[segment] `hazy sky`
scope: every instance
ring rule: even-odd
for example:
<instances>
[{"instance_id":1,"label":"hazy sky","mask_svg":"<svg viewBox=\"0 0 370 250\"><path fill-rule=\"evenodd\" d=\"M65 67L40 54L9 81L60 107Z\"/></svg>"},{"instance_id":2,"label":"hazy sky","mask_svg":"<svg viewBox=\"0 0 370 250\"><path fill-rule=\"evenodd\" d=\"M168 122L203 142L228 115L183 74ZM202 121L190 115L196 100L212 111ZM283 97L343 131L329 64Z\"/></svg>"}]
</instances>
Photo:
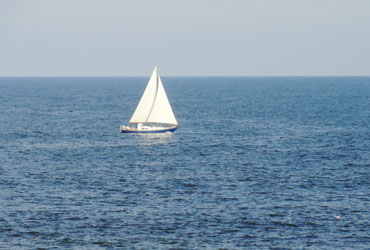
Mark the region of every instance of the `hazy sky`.
<instances>
[{"instance_id":1,"label":"hazy sky","mask_svg":"<svg viewBox=\"0 0 370 250\"><path fill-rule=\"evenodd\" d=\"M149 76L154 66L158 66L160 74L164 76L200 76L307 75L370 75L370 0L195 0L59 0L0 0L0 76Z\"/></svg>"}]
</instances>

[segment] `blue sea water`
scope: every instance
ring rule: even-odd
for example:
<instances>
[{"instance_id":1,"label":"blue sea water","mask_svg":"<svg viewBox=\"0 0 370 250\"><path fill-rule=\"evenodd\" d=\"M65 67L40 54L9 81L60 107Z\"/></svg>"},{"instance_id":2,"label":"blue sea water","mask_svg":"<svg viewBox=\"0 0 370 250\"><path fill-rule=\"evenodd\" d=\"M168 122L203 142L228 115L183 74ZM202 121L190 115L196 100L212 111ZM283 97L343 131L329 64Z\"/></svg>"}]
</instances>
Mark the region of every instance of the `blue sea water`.
<instances>
[{"instance_id":1,"label":"blue sea water","mask_svg":"<svg viewBox=\"0 0 370 250\"><path fill-rule=\"evenodd\" d=\"M263 249L370 249L370 77L162 77L165 87L180 127L175 133L150 135L119 134L119 125L128 122L147 84L147 78L0 78L0 249Z\"/></svg>"}]
</instances>

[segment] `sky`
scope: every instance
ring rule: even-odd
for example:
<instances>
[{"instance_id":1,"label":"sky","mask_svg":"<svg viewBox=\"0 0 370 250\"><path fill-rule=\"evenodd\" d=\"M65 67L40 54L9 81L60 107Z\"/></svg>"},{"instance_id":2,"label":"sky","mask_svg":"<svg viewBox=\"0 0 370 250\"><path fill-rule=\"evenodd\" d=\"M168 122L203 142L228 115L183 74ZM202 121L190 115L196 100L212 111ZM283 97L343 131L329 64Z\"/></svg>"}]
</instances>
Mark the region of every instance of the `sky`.
<instances>
[{"instance_id":1,"label":"sky","mask_svg":"<svg viewBox=\"0 0 370 250\"><path fill-rule=\"evenodd\" d=\"M148 76L156 65L163 76L339 76L345 75L370 76L370 0L185 0L62 0L0 0L0 76Z\"/></svg>"}]
</instances>

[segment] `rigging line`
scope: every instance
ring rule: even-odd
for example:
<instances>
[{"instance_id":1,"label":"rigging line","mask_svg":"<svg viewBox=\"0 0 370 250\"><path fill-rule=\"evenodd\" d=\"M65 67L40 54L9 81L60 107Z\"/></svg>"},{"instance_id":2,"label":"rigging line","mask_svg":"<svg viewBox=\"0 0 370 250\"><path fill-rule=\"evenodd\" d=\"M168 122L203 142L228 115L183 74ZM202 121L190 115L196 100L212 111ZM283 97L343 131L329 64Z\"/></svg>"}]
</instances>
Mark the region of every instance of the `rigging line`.
<instances>
[{"instance_id":1,"label":"rigging line","mask_svg":"<svg viewBox=\"0 0 370 250\"><path fill-rule=\"evenodd\" d=\"M151 108L145 121L146 122L147 122L151 114L154 107L155 102L157 97L158 89L158 73L156 69L156 85L155 94L152 104Z\"/></svg>"}]
</instances>

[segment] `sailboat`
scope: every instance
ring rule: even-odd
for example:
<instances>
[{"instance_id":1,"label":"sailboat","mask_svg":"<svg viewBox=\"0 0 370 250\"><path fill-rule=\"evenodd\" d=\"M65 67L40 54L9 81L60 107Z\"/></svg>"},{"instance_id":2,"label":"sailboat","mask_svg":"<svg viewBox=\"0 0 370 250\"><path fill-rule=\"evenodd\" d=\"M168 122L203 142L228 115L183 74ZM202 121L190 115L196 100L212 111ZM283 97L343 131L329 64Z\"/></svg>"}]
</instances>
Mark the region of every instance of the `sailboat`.
<instances>
[{"instance_id":1,"label":"sailboat","mask_svg":"<svg viewBox=\"0 0 370 250\"><path fill-rule=\"evenodd\" d=\"M160 77L158 73L157 67L155 67L146 88L142 97L138 105L127 126L123 125L120 125L120 131L123 133L153 133L174 132L178 128L178 124L168 99L165 91Z\"/></svg>"}]
</instances>

